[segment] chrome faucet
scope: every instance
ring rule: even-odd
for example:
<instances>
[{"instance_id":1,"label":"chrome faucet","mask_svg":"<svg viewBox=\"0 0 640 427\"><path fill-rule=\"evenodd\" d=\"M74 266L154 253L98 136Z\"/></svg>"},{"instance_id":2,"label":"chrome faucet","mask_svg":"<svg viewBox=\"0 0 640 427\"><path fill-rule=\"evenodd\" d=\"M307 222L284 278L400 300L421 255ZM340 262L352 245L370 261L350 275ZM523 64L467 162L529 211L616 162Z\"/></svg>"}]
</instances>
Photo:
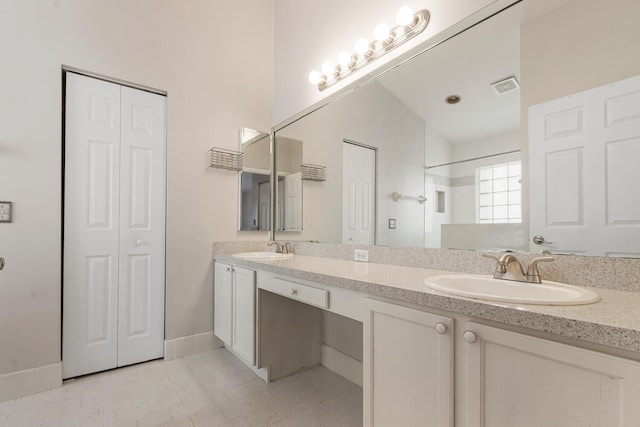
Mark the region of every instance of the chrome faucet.
<instances>
[{"instance_id":1,"label":"chrome faucet","mask_svg":"<svg viewBox=\"0 0 640 427\"><path fill-rule=\"evenodd\" d=\"M290 253L291 249L290 245L288 242L284 242L270 241L269 243L268 241L268 246L276 245L276 253L281 253L285 254Z\"/></svg>"},{"instance_id":2,"label":"chrome faucet","mask_svg":"<svg viewBox=\"0 0 640 427\"><path fill-rule=\"evenodd\" d=\"M509 280L533 283L537 284L541 283L541 279L538 267L538 263L543 262L550 262L554 261L554 258L546 253L543 253L544 256L538 257L531 260L528 265L526 272L517 258L512 253L506 253L498 257L496 254L490 253L483 253L482 256L485 257L495 259L497 262L493 277L497 279Z\"/></svg>"}]
</instances>

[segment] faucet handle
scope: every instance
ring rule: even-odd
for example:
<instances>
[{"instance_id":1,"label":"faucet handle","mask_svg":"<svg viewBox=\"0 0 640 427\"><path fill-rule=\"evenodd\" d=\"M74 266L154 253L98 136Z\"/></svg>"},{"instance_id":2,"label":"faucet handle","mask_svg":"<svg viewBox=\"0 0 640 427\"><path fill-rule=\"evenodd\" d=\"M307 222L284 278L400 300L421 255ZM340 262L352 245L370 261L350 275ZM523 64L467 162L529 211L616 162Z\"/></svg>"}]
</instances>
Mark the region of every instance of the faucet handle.
<instances>
[{"instance_id":1,"label":"faucet handle","mask_svg":"<svg viewBox=\"0 0 640 427\"><path fill-rule=\"evenodd\" d=\"M283 253L283 245L279 242L274 241L270 241L269 243L268 241L268 246L276 245L276 253Z\"/></svg>"},{"instance_id":2,"label":"faucet handle","mask_svg":"<svg viewBox=\"0 0 640 427\"><path fill-rule=\"evenodd\" d=\"M480 256L487 258L494 259L496 262L494 274L494 278L498 278L503 274L506 272L506 267L503 261L504 254L503 256L499 256L498 254L490 252L483 252Z\"/></svg>"},{"instance_id":3,"label":"faucet handle","mask_svg":"<svg viewBox=\"0 0 640 427\"><path fill-rule=\"evenodd\" d=\"M491 252L484 252L480 255L483 257L493 259L497 261L498 262L500 261L500 257L496 254Z\"/></svg>"},{"instance_id":4,"label":"faucet handle","mask_svg":"<svg viewBox=\"0 0 640 427\"><path fill-rule=\"evenodd\" d=\"M545 256L537 257L530 261L527 270L527 281L533 283L537 283L537 284L541 283L540 272L539 274L538 263L543 262L552 262L556 259L552 256L546 255Z\"/></svg>"}]
</instances>

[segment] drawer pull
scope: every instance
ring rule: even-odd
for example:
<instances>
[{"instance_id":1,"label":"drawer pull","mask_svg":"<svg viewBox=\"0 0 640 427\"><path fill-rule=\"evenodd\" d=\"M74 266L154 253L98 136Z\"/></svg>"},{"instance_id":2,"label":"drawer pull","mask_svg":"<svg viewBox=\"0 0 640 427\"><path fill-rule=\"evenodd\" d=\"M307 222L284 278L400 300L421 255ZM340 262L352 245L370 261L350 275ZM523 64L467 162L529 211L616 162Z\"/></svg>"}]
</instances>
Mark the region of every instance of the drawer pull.
<instances>
[{"instance_id":1,"label":"drawer pull","mask_svg":"<svg viewBox=\"0 0 640 427\"><path fill-rule=\"evenodd\" d=\"M290 294L293 296L297 295L297 290L293 288L290 289Z\"/></svg>"}]
</instances>

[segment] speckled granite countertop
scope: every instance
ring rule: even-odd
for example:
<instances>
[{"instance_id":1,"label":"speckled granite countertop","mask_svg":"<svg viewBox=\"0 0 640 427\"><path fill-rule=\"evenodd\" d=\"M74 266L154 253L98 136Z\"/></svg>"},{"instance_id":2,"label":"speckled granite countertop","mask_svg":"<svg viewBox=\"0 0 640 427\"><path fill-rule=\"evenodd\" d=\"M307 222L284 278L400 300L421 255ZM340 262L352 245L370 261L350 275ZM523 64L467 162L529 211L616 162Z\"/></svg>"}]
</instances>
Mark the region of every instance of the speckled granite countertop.
<instances>
[{"instance_id":1,"label":"speckled granite countertop","mask_svg":"<svg viewBox=\"0 0 640 427\"><path fill-rule=\"evenodd\" d=\"M603 345L640 353L640 293L600 288L589 288L600 294L601 300L595 304L571 306L517 305L478 300L439 293L428 288L423 284L425 277L453 273L440 270L372 263L362 263L337 259L297 255L290 259L273 261L244 260L227 255L215 255L217 260L337 287L357 291L367 294L439 309L474 318L483 319Z\"/></svg>"}]
</instances>

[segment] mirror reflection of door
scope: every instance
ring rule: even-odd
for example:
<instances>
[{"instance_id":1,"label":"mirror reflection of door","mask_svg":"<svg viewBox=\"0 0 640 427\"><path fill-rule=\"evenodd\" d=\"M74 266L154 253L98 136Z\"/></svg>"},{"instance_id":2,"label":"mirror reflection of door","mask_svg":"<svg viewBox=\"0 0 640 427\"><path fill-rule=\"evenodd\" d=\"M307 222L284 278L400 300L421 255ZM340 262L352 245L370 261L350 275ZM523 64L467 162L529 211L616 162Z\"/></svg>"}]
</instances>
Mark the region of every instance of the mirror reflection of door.
<instances>
[{"instance_id":1,"label":"mirror reflection of door","mask_svg":"<svg viewBox=\"0 0 640 427\"><path fill-rule=\"evenodd\" d=\"M302 231L302 183L301 179L300 166L303 162L302 150L303 142L296 139L277 136L276 141L277 146L276 153L276 165L278 178L278 182L276 206L276 231Z\"/></svg>"},{"instance_id":2,"label":"mirror reflection of door","mask_svg":"<svg viewBox=\"0 0 640 427\"><path fill-rule=\"evenodd\" d=\"M374 149L344 141L343 146L343 243L347 243L373 245L375 240L375 220L374 216L375 208L375 170L376 154Z\"/></svg>"},{"instance_id":3,"label":"mirror reflection of door","mask_svg":"<svg viewBox=\"0 0 640 427\"><path fill-rule=\"evenodd\" d=\"M259 184L259 196L258 219L258 229L263 230L269 230L270 214L270 182L268 181L263 183Z\"/></svg>"},{"instance_id":4,"label":"mirror reflection of door","mask_svg":"<svg viewBox=\"0 0 640 427\"><path fill-rule=\"evenodd\" d=\"M239 128L239 148L243 156L243 170L240 174L239 185L238 229L242 231L257 230L269 230L270 219L269 198L270 191L269 186L271 171L270 134L247 128Z\"/></svg>"},{"instance_id":5,"label":"mirror reflection of door","mask_svg":"<svg viewBox=\"0 0 640 427\"><path fill-rule=\"evenodd\" d=\"M534 106L529 109L530 152L530 174L531 236L542 236L546 243L532 242L531 251L546 249L556 253L572 253L596 256L640 257L640 194L637 189L640 176L637 161L640 156L640 124L638 102L640 98L640 75L628 79Z\"/></svg>"},{"instance_id":6,"label":"mirror reflection of door","mask_svg":"<svg viewBox=\"0 0 640 427\"><path fill-rule=\"evenodd\" d=\"M285 176L284 181L284 198L285 202L284 213L284 223L287 231L302 231L302 187L301 172L297 172Z\"/></svg>"}]
</instances>

